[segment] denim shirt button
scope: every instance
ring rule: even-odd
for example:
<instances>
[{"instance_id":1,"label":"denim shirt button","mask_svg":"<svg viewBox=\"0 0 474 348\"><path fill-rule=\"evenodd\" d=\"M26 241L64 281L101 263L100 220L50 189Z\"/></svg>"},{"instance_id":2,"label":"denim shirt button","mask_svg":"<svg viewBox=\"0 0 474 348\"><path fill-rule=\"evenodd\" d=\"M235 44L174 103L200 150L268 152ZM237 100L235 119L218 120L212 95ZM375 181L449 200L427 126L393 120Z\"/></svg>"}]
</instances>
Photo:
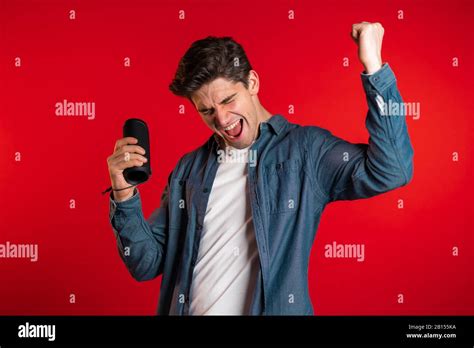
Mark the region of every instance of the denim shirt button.
<instances>
[{"instance_id":1,"label":"denim shirt button","mask_svg":"<svg viewBox=\"0 0 474 348\"><path fill-rule=\"evenodd\" d=\"M203 191L203 193L208 193L209 191L209 189L208 188L204 188Z\"/></svg>"}]
</instances>

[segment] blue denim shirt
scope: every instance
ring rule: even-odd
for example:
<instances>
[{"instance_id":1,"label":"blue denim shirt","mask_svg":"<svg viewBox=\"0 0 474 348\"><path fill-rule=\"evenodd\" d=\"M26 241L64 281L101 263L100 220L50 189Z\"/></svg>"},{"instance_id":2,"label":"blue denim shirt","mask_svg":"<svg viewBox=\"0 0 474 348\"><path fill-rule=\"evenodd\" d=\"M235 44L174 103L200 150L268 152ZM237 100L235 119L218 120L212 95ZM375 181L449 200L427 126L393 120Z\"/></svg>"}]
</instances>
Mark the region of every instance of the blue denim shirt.
<instances>
[{"instance_id":1,"label":"blue denim shirt","mask_svg":"<svg viewBox=\"0 0 474 348\"><path fill-rule=\"evenodd\" d=\"M282 115L275 115L259 126L259 136L249 150L255 150L257 161L255 166L248 164L248 180L250 199L260 264L258 279L251 308L251 315L313 315L313 310L309 295L307 271L310 253L321 214L328 203L338 200L351 200L371 197L407 184L412 178L413 168L412 159L413 155L404 115L383 114L382 102L401 103L402 99L397 88L395 76L387 63L373 75L361 74L369 109L366 120L366 126L370 135L368 144L354 144L338 138L326 130L315 126L302 126L290 123ZM143 217L140 195L137 189L134 196L123 202L110 201L110 220L117 239L119 253L132 276L140 282L162 275L158 314L189 315L189 296L207 204L218 166L218 143L212 135L204 145L182 157L170 175L159 206L147 220Z\"/></svg>"}]
</instances>

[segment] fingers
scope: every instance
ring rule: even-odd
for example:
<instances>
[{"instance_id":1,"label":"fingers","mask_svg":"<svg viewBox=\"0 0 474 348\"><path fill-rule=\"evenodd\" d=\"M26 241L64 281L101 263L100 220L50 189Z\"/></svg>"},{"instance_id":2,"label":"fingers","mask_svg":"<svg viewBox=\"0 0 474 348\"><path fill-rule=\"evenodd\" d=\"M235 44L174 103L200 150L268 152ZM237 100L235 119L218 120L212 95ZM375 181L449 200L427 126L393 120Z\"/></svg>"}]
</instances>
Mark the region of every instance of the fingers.
<instances>
[{"instance_id":1,"label":"fingers","mask_svg":"<svg viewBox=\"0 0 474 348\"><path fill-rule=\"evenodd\" d=\"M116 154L112 156L107 159L109 167L112 171L121 171L127 168L137 166L141 166L148 161L147 158L139 154L126 152L123 154Z\"/></svg>"},{"instance_id":2,"label":"fingers","mask_svg":"<svg viewBox=\"0 0 474 348\"><path fill-rule=\"evenodd\" d=\"M132 158L128 161L123 161L125 160L120 161L115 164L115 168L118 170L123 170L127 168L143 166L144 165L144 161L134 158L133 160Z\"/></svg>"},{"instance_id":3,"label":"fingers","mask_svg":"<svg viewBox=\"0 0 474 348\"><path fill-rule=\"evenodd\" d=\"M372 23L364 21L363 22L357 23L352 25L352 29L351 34L352 38L357 41L361 32L367 28L371 27L376 28L381 31L383 36L384 29L382 25L378 22Z\"/></svg>"},{"instance_id":4,"label":"fingers","mask_svg":"<svg viewBox=\"0 0 474 348\"><path fill-rule=\"evenodd\" d=\"M143 165L143 162L141 162L137 160L133 160L131 161L118 163L115 167L116 170L121 171L125 170L127 168L135 167L139 167Z\"/></svg>"},{"instance_id":5,"label":"fingers","mask_svg":"<svg viewBox=\"0 0 474 348\"><path fill-rule=\"evenodd\" d=\"M124 146L117 148L115 152L110 156L112 158L124 156L125 153L131 153L129 154L135 153L142 154L140 155L145 155L145 149L137 145L124 145Z\"/></svg>"},{"instance_id":6,"label":"fingers","mask_svg":"<svg viewBox=\"0 0 474 348\"><path fill-rule=\"evenodd\" d=\"M352 39L353 39L357 42L359 31L358 33L358 28L353 25L352 28L351 35Z\"/></svg>"},{"instance_id":7,"label":"fingers","mask_svg":"<svg viewBox=\"0 0 474 348\"><path fill-rule=\"evenodd\" d=\"M141 146L133 145L138 143L137 139L133 137L126 137L121 139L116 142L113 154L107 158L107 161L110 173L117 173L123 171L124 169L136 166L141 166L149 160L144 156L146 151Z\"/></svg>"},{"instance_id":8,"label":"fingers","mask_svg":"<svg viewBox=\"0 0 474 348\"><path fill-rule=\"evenodd\" d=\"M146 157L137 153L126 151L120 151L111 155L110 158L111 161L129 161L133 159L138 159L142 161L143 162L147 162L148 160Z\"/></svg>"},{"instance_id":9,"label":"fingers","mask_svg":"<svg viewBox=\"0 0 474 348\"><path fill-rule=\"evenodd\" d=\"M118 140L117 141L114 148L114 152L119 148L125 145L130 144L137 144L138 142L138 140L136 138L132 137L126 137Z\"/></svg>"},{"instance_id":10,"label":"fingers","mask_svg":"<svg viewBox=\"0 0 474 348\"><path fill-rule=\"evenodd\" d=\"M378 22L373 23L365 22L360 22L362 23L357 23L352 25L352 29L350 34L355 43L358 45L361 37L361 35L370 35L370 33L374 33L374 35L380 38L383 38L384 34L384 29L382 25Z\"/></svg>"},{"instance_id":11,"label":"fingers","mask_svg":"<svg viewBox=\"0 0 474 348\"><path fill-rule=\"evenodd\" d=\"M145 149L137 145L125 145L118 149L117 149L115 153L126 153L124 152L138 153L142 155L145 155Z\"/></svg>"},{"instance_id":12,"label":"fingers","mask_svg":"<svg viewBox=\"0 0 474 348\"><path fill-rule=\"evenodd\" d=\"M362 30L366 24L368 22L364 22L360 23L357 23L352 25L352 28L351 35L355 42L357 42L359 38L359 36Z\"/></svg>"}]
</instances>

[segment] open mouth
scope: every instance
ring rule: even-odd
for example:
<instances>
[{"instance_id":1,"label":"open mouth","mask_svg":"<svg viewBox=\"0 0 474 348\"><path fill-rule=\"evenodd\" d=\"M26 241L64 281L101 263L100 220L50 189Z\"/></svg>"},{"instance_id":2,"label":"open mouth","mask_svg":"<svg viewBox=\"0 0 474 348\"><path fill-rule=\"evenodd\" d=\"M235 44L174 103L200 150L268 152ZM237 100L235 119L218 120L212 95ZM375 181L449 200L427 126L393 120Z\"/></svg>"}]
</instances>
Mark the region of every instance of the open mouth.
<instances>
[{"instance_id":1,"label":"open mouth","mask_svg":"<svg viewBox=\"0 0 474 348\"><path fill-rule=\"evenodd\" d=\"M235 139L239 137L242 133L243 129L243 119L239 119L230 125L224 128L223 129L226 135L231 139Z\"/></svg>"}]
</instances>

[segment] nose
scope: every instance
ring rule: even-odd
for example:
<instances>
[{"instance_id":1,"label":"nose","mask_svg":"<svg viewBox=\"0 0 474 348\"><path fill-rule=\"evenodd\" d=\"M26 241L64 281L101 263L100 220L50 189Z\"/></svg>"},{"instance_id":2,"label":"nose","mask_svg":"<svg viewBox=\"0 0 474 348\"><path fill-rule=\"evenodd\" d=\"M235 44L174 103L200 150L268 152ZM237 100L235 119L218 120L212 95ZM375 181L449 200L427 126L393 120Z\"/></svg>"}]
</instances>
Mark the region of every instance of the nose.
<instances>
[{"instance_id":1,"label":"nose","mask_svg":"<svg viewBox=\"0 0 474 348\"><path fill-rule=\"evenodd\" d=\"M221 107L220 109L219 106L215 112L215 120L216 128L220 128L228 125L231 120L231 115L227 113L225 109Z\"/></svg>"}]
</instances>

